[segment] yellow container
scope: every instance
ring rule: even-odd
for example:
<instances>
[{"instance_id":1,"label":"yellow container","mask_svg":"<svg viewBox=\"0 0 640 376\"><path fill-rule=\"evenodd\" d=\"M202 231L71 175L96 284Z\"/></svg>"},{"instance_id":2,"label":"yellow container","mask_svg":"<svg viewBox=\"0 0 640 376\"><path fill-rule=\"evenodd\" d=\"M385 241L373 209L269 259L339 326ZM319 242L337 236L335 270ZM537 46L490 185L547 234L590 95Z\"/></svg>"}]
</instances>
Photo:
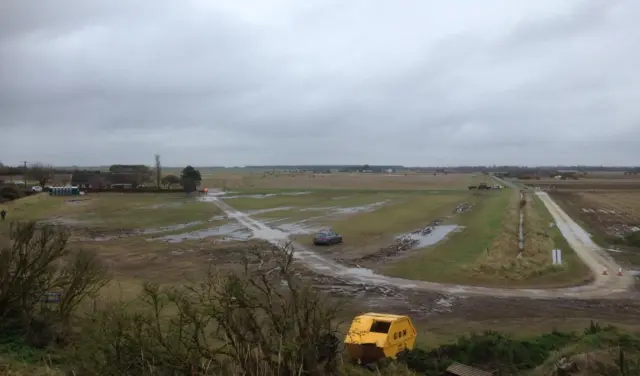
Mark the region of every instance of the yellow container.
<instances>
[{"instance_id":1,"label":"yellow container","mask_svg":"<svg viewBox=\"0 0 640 376\"><path fill-rule=\"evenodd\" d=\"M410 317L390 314L368 313L355 317L345 339L348 354L351 359L363 363L368 363L386 357L395 358L397 354L406 349L413 349L416 339L417 334Z\"/></svg>"}]
</instances>

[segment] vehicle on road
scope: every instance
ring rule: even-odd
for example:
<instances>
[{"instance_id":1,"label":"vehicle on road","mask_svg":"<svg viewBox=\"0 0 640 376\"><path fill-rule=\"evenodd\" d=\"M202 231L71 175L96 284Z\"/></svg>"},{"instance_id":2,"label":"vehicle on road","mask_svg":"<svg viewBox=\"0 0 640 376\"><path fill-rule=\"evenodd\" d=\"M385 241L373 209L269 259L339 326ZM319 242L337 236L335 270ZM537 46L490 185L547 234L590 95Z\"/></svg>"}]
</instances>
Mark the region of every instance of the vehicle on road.
<instances>
[{"instance_id":1,"label":"vehicle on road","mask_svg":"<svg viewBox=\"0 0 640 376\"><path fill-rule=\"evenodd\" d=\"M331 230L322 230L317 232L312 242L316 245L328 245L342 243L343 239L341 235Z\"/></svg>"}]
</instances>

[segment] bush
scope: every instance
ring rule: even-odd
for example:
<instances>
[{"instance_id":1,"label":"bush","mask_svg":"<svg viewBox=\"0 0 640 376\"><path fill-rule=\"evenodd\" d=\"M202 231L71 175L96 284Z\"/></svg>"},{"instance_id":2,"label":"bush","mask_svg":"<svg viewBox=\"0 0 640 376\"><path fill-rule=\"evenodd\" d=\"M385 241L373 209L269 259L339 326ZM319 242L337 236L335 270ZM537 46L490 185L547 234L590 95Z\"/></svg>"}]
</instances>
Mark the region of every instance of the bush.
<instances>
[{"instance_id":1,"label":"bush","mask_svg":"<svg viewBox=\"0 0 640 376\"><path fill-rule=\"evenodd\" d=\"M145 306L136 312L117 306L94 315L76 349L73 360L78 373L85 375L120 375L124 374L147 375L226 375L231 374L254 375L325 375L336 374L339 342L336 336L336 307L297 278L292 267L293 256L290 248L275 251L271 260L265 260L259 250L255 250L245 261L242 273L221 275L219 271L211 270L202 282L189 282L185 287L162 289L155 285L147 284L140 298Z\"/></svg>"},{"instance_id":2,"label":"bush","mask_svg":"<svg viewBox=\"0 0 640 376\"><path fill-rule=\"evenodd\" d=\"M22 197L21 192L21 190L14 186L5 186L0 188L0 201L5 200L14 200L19 198Z\"/></svg>"},{"instance_id":3,"label":"bush","mask_svg":"<svg viewBox=\"0 0 640 376\"><path fill-rule=\"evenodd\" d=\"M534 368L545 360L552 351L557 350L576 340L576 335L556 332L540 336L532 341L519 341L495 332L484 332L486 333L460 337L455 344L447 345L428 351L417 349L400 354L398 360L406 365L409 369L427 374L442 374L446 368L454 362L477 366L488 369L496 369L506 374Z\"/></svg>"},{"instance_id":4,"label":"bush","mask_svg":"<svg viewBox=\"0 0 640 376\"><path fill-rule=\"evenodd\" d=\"M82 250L72 253L67 245L69 234L62 228L51 226L38 227L35 222L11 222L7 239L2 239L4 244L0 244L0 342L23 342L33 347L44 348L54 340L61 340L70 328L70 320L80 302L86 297L96 292L107 282L106 269L92 252ZM60 298L53 304L43 303L51 293Z\"/></svg>"}]
</instances>

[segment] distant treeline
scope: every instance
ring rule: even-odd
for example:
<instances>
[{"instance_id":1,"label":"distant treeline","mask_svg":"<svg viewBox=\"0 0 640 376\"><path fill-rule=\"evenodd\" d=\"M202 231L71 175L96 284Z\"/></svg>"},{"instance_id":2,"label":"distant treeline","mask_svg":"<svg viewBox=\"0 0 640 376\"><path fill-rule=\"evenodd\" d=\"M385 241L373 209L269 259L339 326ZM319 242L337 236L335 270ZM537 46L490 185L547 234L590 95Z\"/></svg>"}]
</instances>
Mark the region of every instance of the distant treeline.
<instances>
[{"instance_id":1,"label":"distant treeline","mask_svg":"<svg viewBox=\"0 0 640 376\"><path fill-rule=\"evenodd\" d=\"M571 165L545 166L491 165L490 166L476 165L443 167L439 166L428 166L424 167L396 165L372 165L364 164L362 165L252 165L240 167L231 167L227 168L219 166L198 167L201 169L215 169L256 170L316 171L361 171L384 172L390 170L397 171L440 172L464 173L483 172L490 173L525 172L540 171L538 172L559 171L592 172L598 171L619 172L631 172L640 173L640 166L593 166ZM52 174L72 174L80 171L85 172L94 171L115 172L114 170L144 169L142 165L113 165L107 166L80 167L76 166L70 167L47 167ZM25 174L24 166L8 166L0 164L0 176L16 176ZM168 170L173 168L166 166ZM33 167L28 166L27 170Z\"/></svg>"}]
</instances>

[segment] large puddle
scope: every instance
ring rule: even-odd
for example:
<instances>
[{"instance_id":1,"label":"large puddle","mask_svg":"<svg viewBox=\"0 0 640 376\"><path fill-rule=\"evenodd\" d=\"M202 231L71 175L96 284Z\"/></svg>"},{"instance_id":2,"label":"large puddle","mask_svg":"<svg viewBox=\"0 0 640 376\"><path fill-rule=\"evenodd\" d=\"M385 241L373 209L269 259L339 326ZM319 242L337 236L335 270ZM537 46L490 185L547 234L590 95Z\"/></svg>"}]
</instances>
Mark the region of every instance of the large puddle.
<instances>
[{"instance_id":1,"label":"large puddle","mask_svg":"<svg viewBox=\"0 0 640 376\"><path fill-rule=\"evenodd\" d=\"M225 241L247 241L252 237L253 233L248 229L236 223L231 223L216 227L198 230L186 233L166 235L147 239L149 241L162 241L170 243L179 243L188 240L197 240L216 236L220 236Z\"/></svg>"},{"instance_id":2,"label":"large puddle","mask_svg":"<svg viewBox=\"0 0 640 376\"><path fill-rule=\"evenodd\" d=\"M452 232L460 229L460 227L456 225L435 225L400 236L396 238L397 240L406 239L413 242L412 248L422 248L434 245L443 240Z\"/></svg>"},{"instance_id":3,"label":"large puddle","mask_svg":"<svg viewBox=\"0 0 640 376\"><path fill-rule=\"evenodd\" d=\"M228 199L243 198L262 199L275 196L294 196L310 194L312 192L308 192L297 192L275 193L260 194L246 195L239 194L233 195L227 195L223 192L216 192L216 196L220 196L220 198L226 200ZM226 192L229 193L234 193L232 192Z\"/></svg>"}]
</instances>

